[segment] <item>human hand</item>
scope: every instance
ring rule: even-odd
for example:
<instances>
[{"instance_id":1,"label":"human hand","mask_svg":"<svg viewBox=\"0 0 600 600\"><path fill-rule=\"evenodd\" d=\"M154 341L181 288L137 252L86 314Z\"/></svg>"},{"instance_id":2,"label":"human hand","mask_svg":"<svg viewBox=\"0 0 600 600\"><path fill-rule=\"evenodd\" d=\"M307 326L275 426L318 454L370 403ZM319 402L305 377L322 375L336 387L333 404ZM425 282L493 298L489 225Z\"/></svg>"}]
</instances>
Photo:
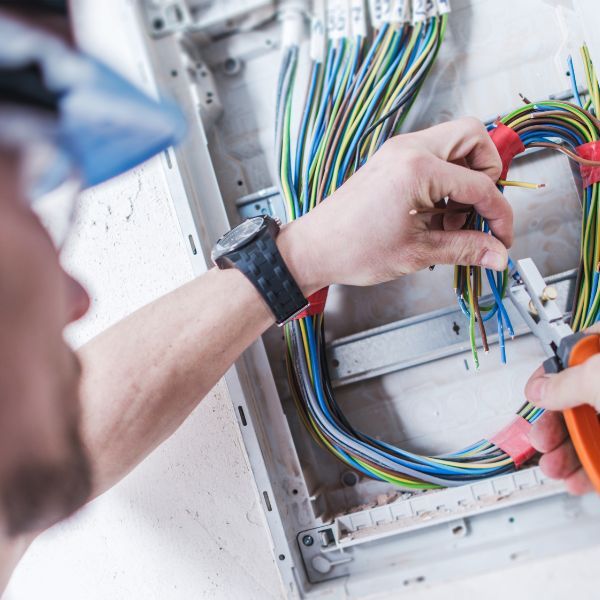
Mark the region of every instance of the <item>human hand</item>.
<instances>
[{"instance_id":1,"label":"human hand","mask_svg":"<svg viewBox=\"0 0 600 600\"><path fill-rule=\"evenodd\" d=\"M502 271L507 265L507 249L512 243L512 209L495 184L501 172L501 163L497 150L481 122L472 118L465 118L418 132L397 136L389 140L364 166L330 197L306 215L283 229L278 244L291 271L307 294L330 284L369 285L387 281L434 264L478 265ZM434 209L445 196L449 198L451 208L472 207L487 220L495 236L461 229L466 217L464 213L440 215L410 214L411 209Z\"/></svg>"},{"instance_id":2,"label":"human hand","mask_svg":"<svg viewBox=\"0 0 600 600\"><path fill-rule=\"evenodd\" d=\"M549 411L533 424L530 434L530 440L535 449L544 454L540 460L540 467L548 477L565 480L565 484L569 492L578 496L594 490L592 484L582 467L572 442L569 437L561 412L553 412L575 407L586 403L600 410L600 354L577 366L571 367L557 374L549 375L544 373L543 367L539 367L533 374L527 383L525 391L528 401ZM588 333L600 333L600 323L587 330Z\"/></svg>"}]
</instances>

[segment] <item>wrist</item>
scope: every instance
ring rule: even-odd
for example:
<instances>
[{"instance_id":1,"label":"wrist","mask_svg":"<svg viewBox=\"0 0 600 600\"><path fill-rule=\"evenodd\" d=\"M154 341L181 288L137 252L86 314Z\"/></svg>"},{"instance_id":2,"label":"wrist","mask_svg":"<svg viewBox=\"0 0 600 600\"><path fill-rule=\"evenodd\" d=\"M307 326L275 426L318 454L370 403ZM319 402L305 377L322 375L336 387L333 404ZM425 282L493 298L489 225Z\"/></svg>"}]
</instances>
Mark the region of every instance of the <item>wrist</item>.
<instances>
[{"instance_id":1,"label":"wrist","mask_svg":"<svg viewBox=\"0 0 600 600\"><path fill-rule=\"evenodd\" d=\"M331 283L323 268L325 258L319 249L319 244L312 238L309 224L304 217L282 227L276 241L278 249L289 271L304 295L306 297L327 286Z\"/></svg>"}]
</instances>

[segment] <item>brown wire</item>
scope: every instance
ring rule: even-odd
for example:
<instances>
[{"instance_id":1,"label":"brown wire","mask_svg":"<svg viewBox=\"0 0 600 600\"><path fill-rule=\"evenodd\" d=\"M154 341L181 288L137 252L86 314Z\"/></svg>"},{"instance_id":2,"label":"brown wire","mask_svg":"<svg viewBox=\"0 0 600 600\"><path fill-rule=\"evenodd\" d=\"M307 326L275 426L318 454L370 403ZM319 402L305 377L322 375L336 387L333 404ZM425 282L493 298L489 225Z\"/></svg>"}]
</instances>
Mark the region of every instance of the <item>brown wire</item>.
<instances>
[{"instance_id":1,"label":"brown wire","mask_svg":"<svg viewBox=\"0 0 600 600\"><path fill-rule=\"evenodd\" d=\"M529 143L529 147L540 147L552 149L556 150L563 153L569 157L573 160L585 166L600 167L600 161L595 161L583 158L574 153L563 146L557 144L553 144L545 142L535 142L530 144Z\"/></svg>"},{"instance_id":2,"label":"brown wire","mask_svg":"<svg viewBox=\"0 0 600 600\"><path fill-rule=\"evenodd\" d=\"M479 301L479 296L481 293L481 272L479 268L474 268L471 270L473 278L473 304L475 309L476 319L480 333L485 353L489 352L489 346L486 332L483 320L481 316Z\"/></svg>"}]
</instances>

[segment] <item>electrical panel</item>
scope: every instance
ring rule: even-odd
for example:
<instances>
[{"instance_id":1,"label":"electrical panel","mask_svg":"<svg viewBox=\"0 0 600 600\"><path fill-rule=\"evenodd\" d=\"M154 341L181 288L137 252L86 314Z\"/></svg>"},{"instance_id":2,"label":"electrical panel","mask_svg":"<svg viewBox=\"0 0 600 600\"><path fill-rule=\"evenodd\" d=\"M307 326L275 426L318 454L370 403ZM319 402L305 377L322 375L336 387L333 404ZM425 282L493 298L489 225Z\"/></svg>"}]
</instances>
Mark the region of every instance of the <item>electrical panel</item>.
<instances>
[{"instance_id":1,"label":"electrical panel","mask_svg":"<svg viewBox=\"0 0 600 600\"><path fill-rule=\"evenodd\" d=\"M409 591L424 582L439 581L593 544L600 538L600 501L596 496L569 497L560 483L545 478L533 461L519 470L463 486L413 493L359 474L319 447L305 430L288 390L281 330L272 329L247 350L225 377L271 534L274 554L290 597L353 597L388 589ZM200 273L209 265L212 245L226 230L247 217L265 213L286 218L274 157L275 97L282 56L282 6L291 6L308 16L299 37L302 57L309 56L311 2L173 0L149 0L131 5L132 31L138 31L140 59L157 93L167 93L181 103L191 127L184 143L164 153L163 166L190 258ZM444 453L503 428L522 402L524 382L544 357L536 341L515 315L515 339L507 341L508 365L500 364L498 347L493 345L476 373L472 366L465 321L454 303L451 268L438 267L375 288L332 288L327 304L328 364L336 396L351 422L377 439L391 441L415 452ZM410 131L469 114L490 122L520 105L519 92L534 100L571 97L566 61L585 40L593 58L600 62L600 35L592 28L597 8L594 2L453 0L446 35L435 62L401 130ZM568 311L577 267L581 218L577 184L570 163L561 155L529 152L514 162L511 177L545 183L543 190L506 189L515 213L516 239L511 255L515 258L532 257L548 281L556 285L559 306ZM302 58L297 69L306 78L308 64ZM294 91L301 103L304 88Z\"/></svg>"}]
</instances>

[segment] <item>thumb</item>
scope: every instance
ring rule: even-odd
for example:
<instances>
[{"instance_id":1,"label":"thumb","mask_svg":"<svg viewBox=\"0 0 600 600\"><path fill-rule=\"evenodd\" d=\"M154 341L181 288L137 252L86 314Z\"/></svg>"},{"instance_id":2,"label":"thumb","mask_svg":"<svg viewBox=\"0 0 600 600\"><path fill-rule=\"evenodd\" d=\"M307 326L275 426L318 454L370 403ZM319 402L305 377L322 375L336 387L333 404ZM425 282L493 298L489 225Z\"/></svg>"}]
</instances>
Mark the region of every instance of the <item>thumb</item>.
<instances>
[{"instance_id":1,"label":"thumb","mask_svg":"<svg viewBox=\"0 0 600 600\"><path fill-rule=\"evenodd\" d=\"M503 271L507 267L508 255L506 247L492 235L481 232L464 230L452 231L429 230L425 234L425 250L423 260L423 265L436 264L444 264L480 266L498 271Z\"/></svg>"},{"instance_id":2,"label":"thumb","mask_svg":"<svg viewBox=\"0 0 600 600\"><path fill-rule=\"evenodd\" d=\"M600 410L600 355L590 357L584 364L569 368L555 375L540 375L531 379L528 383L526 389L526 394L529 400L537 406L552 410L561 410L578 406L584 404L588 404Z\"/></svg>"}]
</instances>

